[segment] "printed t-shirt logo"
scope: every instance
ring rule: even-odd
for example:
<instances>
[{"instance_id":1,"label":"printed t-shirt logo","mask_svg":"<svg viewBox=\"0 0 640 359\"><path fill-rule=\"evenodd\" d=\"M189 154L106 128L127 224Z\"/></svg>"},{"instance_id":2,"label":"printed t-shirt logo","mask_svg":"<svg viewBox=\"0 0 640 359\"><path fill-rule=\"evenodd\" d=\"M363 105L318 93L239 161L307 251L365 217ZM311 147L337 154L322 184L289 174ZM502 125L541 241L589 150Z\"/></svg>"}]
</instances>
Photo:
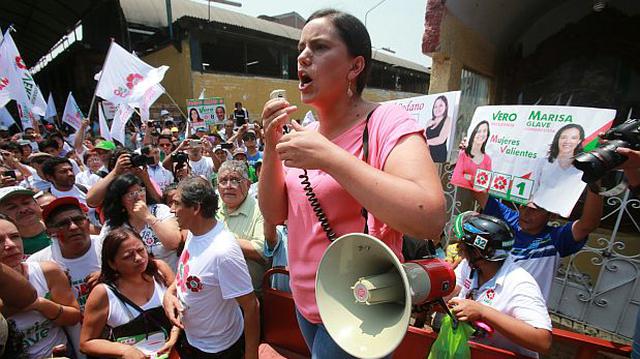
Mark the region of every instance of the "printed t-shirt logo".
<instances>
[{"instance_id":1,"label":"printed t-shirt logo","mask_svg":"<svg viewBox=\"0 0 640 359\"><path fill-rule=\"evenodd\" d=\"M189 265L187 264L190 257L189 251L185 250L182 254L178 265L177 276L177 284L180 288L182 292L186 292L187 290L185 278L189 277Z\"/></svg>"},{"instance_id":2,"label":"printed t-shirt logo","mask_svg":"<svg viewBox=\"0 0 640 359\"><path fill-rule=\"evenodd\" d=\"M201 281L201 279L196 276L191 275L186 278L186 287L193 292L198 292L202 290L203 289L203 285Z\"/></svg>"}]
</instances>

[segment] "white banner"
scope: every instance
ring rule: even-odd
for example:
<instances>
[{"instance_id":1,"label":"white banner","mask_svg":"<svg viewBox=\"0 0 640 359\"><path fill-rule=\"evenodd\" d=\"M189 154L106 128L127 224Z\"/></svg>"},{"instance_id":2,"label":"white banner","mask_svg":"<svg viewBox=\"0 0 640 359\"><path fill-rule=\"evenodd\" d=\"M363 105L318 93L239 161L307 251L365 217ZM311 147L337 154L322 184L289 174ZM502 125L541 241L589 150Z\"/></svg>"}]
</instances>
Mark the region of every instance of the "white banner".
<instances>
[{"instance_id":1,"label":"white banner","mask_svg":"<svg viewBox=\"0 0 640 359\"><path fill-rule=\"evenodd\" d=\"M119 105L113 120L111 127L110 132L112 139L116 140L123 145L125 144L125 126L129 119L132 115L134 111L131 107L125 104Z\"/></svg>"},{"instance_id":2,"label":"white banner","mask_svg":"<svg viewBox=\"0 0 640 359\"><path fill-rule=\"evenodd\" d=\"M101 102L98 107L98 113L99 123L100 135L109 141L112 141L112 137L105 117L103 107Z\"/></svg>"},{"instance_id":3,"label":"white banner","mask_svg":"<svg viewBox=\"0 0 640 359\"><path fill-rule=\"evenodd\" d=\"M452 146L457 145L452 143L455 135L455 125L457 120L460 97L460 91L453 91L451 92L441 93L388 101L385 103L393 103L402 106L406 111L410 113L420 126L425 129L425 133L433 162L447 162L449 155Z\"/></svg>"},{"instance_id":4,"label":"white banner","mask_svg":"<svg viewBox=\"0 0 640 359\"><path fill-rule=\"evenodd\" d=\"M116 43L112 42L106 57L104 65L99 76L99 80L96 91L96 95L117 105L124 104L135 104L142 103L144 95L148 89L162 81L165 73L169 67L167 66L162 66L155 68L147 64L127 51Z\"/></svg>"},{"instance_id":5,"label":"white banner","mask_svg":"<svg viewBox=\"0 0 640 359\"><path fill-rule=\"evenodd\" d=\"M24 106L36 115L44 116L46 109L46 103L41 93L29 71L24 63L14 42L8 30L5 34L0 49L0 83L4 83L8 88L10 98L15 100ZM0 92L0 104L8 98L3 88Z\"/></svg>"},{"instance_id":6,"label":"white banner","mask_svg":"<svg viewBox=\"0 0 640 359\"><path fill-rule=\"evenodd\" d=\"M582 172L573 166L573 158L578 153L592 149L597 145L597 135L610 127L615 117L616 110L563 106L480 106L476 110L467 133L468 142L465 149L461 150L450 182L455 185L480 191L486 191L497 197L518 203L525 204L531 202L549 211L568 217L587 184L581 181Z\"/></svg>"},{"instance_id":7,"label":"white banner","mask_svg":"<svg viewBox=\"0 0 640 359\"><path fill-rule=\"evenodd\" d=\"M68 124L76 130L80 128L82 121L84 117L73 96L70 91L65 105L63 116L63 122Z\"/></svg>"},{"instance_id":8,"label":"white banner","mask_svg":"<svg viewBox=\"0 0 640 359\"><path fill-rule=\"evenodd\" d=\"M108 101L102 101L102 104L105 117L108 120L112 120L114 117L117 110L117 106L114 104Z\"/></svg>"},{"instance_id":9,"label":"white banner","mask_svg":"<svg viewBox=\"0 0 640 359\"><path fill-rule=\"evenodd\" d=\"M46 111L44 117L48 122L53 123L53 120L57 114L56 108L53 97L52 98L52 93L50 93L47 102L47 106Z\"/></svg>"}]
</instances>

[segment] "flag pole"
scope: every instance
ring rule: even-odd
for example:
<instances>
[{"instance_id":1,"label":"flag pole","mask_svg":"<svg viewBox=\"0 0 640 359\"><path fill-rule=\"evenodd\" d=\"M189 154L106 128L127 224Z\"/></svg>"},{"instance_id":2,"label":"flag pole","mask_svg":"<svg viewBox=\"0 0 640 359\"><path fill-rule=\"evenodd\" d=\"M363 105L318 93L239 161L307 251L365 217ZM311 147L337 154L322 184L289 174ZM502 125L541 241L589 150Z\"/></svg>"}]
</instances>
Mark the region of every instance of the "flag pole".
<instances>
[{"instance_id":1,"label":"flag pole","mask_svg":"<svg viewBox=\"0 0 640 359\"><path fill-rule=\"evenodd\" d=\"M91 114L94 107L96 98L97 90L99 87L101 79L104 73L102 72L103 68L100 72L100 75L91 101L89 111L87 115L87 119L89 119L91 123L92 122L91 118ZM114 38L111 38L111 43L105 58L105 63L108 58L112 47L114 42L115 42ZM103 66L104 68L104 64L103 62Z\"/></svg>"},{"instance_id":2,"label":"flag pole","mask_svg":"<svg viewBox=\"0 0 640 359\"><path fill-rule=\"evenodd\" d=\"M164 93L168 96L171 101L177 108L183 117L188 120L188 118L185 114L181 109L179 106L166 89L165 89Z\"/></svg>"}]
</instances>

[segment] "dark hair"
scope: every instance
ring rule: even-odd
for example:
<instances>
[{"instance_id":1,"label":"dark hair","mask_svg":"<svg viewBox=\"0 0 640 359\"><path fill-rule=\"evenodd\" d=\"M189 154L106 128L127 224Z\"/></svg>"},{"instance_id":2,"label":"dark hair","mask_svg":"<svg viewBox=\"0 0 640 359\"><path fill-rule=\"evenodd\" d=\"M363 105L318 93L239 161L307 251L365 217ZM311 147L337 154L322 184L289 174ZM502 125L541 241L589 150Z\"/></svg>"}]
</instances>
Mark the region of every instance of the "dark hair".
<instances>
[{"instance_id":1,"label":"dark hair","mask_svg":"<svg viewBox=\"0 0 640 359\"><path fill-rule=\"evenodd\" d=\"M108 169L109 171L113 170L118 159L121 155L127 154L131 155L133 152L130 150L126 148L120 148L116 149L111 157L108 165Z\"/></svg>"},{"instance_id":2,"label":"dark hair","mask_svg":"<svg viewBox=\"0 0 640 359\"><path fill-rule=\"evenodd\" d=\"M144 244L138 233L126 227L120 227L112 230L107 234L103 241L101 257L102 263L101 270L100 281L104 283L115 284L120 274L110 266L109 262L114 261L117 253L122 243L127 240L131 235ZM167 285L166 280L159 271L152 254L149 254L149 258L147 266L143 273L159 281L166 286Z\"/></svg>"},{"instance_id":3,"label":"dark hair","mask_svg":"<svg viewBox=\"0 0 640 359\"><path fill-rule=\"evenodd\" d=\"M201 119L200 115L197 109L195 108L191 108L189 111L189 119L190 121L191 117L192 114L194 110L195 112L198 120L202 120Z\"/></svg>"},{"instance_id":4,"label":"dark hair","mask_svg":"<svg viewBox=\"0 0 640 359\"><path fill-rule=\"evenodd\" d=\"M580 137L580 141L574 150L573 156L583 151L582 141L583 141L585 137L585 133L583 128L580 124L571 123L562 127L555 133L548 155L548 162L552 164L557 157L559 153L559 140L561 135L565 130L572 129L578 129Z\"/></svg>"},{"instance_id":5,"label":"dark hair","mask_svg":"<svg viewBox=\"0 0 640 359\"><path fill-rule=\"evenodd\" d=\"M67 164L71 165L71 163L69 159L65 158L56 157L52 157L48 159L43 163L42 171L45 176L54 176L55 171L57 166L63 164Z\"/></svg>"},{"instance_id":6,"label":"dark hair","mask_svg":"<svg viewBox=\"0 0 640 359\"><path fill-rule=\"evenodd\" d=\"M356 91L359 96L365 88L370 72L372 59L371 46L371 42L369 34L363 23L358 19L352 15L333 9L322 9L315 12L307 19L305 25L315 19L325 17L329 19L335 28L340 37L345 44L349 53L352 57L363 56L365 64L363 70L359 75L356 81Z\"/></svg>"},{"instance_id":7,"label":"dark hair","mask_svg":"<svg viewBox=\"0 0 640 359\"><path fill-rule=\"evenodd\" d=\"M168 140L173 146L173 140L171 135L162 134L158 136L158 144L161 139L164 139Z\"/></svg>"},{"instance_id":8,"label":"dark hair","mask_svg":"<svg viewBox=\"0 0 640 359\"><path fill-rule=\"evenodd\" d=\"M111 228L118 227L128 222L129 215L122 203L122 198L133 185L138 185L146 189L147 193L147 198L146 202L150 205L155 204L153 197L149 195L149 191L142 180L131 173L125 174L119 176L110 183L103 203L104 216Z\"/></svg>"},{"instance_id":9,"label":"dark hair","mask_svg":"<svg viewBox=\"0 0 640 359\"><path fill-rule=\"evenodd\" d=\"M445 105L445 109L444 118L446 118L448 114L448 101L446 96L442 95L440 96L438 96L435 100L432 107L432 119L435 119L435 116L434 112L435 104L438 100L441 100Z\"/></svg>"},{"instance_id":10,"label":"dark hair","mask_svg":"<svg viewBox=\"0 0 640 359\"><path fill-rule=\"evenodd\" d=\"M224 106L218 106L214 109L217 111L217 109L221 108L226 115L226 110Z\"/></svg>"},{"instance_id":11,"label":"dark hair","mask_svg":"<svg viewBox=\"0 0 640 359\"><path fill-rule=\"evenodd\" d=\"M45 149L48 148L53 148L56 150L60 149L59 148L59 144L54 140L56 139L49 138L49 139L42 141L44 142L39 143L38 147L41 152L46 152Z\"/></svg>"},{"instance_id":12,"label":"dark hair","mask_svg":"<svg viewBox=\"0 0 640 359\"><path fill-rule=\"evenodd\" d=\"M173 183L168 185L167 185L163 191L162 196L162 201L165 205L169 206L169 204L167 203L169 191L177 190L178 185L177 183Z\"/></svg>"},{"instance_id":13,"label":"dark hair","mask_svg":"<svg viewBox=\"0 0 640 359\"><path fill-rule=\"evenodd\" d=\"M0 147L1 149L6 150L12 152L21 152L21 146L14 142L7 142L1 145Z\"/></svg>"},{"instance_id":14,"label":"dark hair","mask_svg":"<svg viewBox=\"0 0 640 359\"><path fill-rule=\"evenodd\" d=\"M140 153L143 155L148 156L155 147L156 146L150 145L145 145L140 149Z\"/></svg>"},{"instance_id":15,"label":"dark hair","mask_svg":"<svg viewBox=\"0 0 640 359\"><path fill-rule=\"evenodd\" d=\"M185 206L192 207L197 204L200 205L201 215L204 218L214 218L218 209L218 198L212 185L210 182L201 177L193 177L182 180L177 187L181 194L180 200Z\"/></svg>"},{"instance_id":16,"label":"dark hair","mask_svg":"<svg viewBox=\"0 0 640 359\"><path fill-rule=\"evenodd\" d=\"M487 128L487 137L483 143L481 149L481 151L484 155L485 151L486 143L488 142L490 134L490 129L488 121L484 120L480 122L476 125L476 126L472 132L466 148L465 153L469 156L471 156L471 151L473 144L473 140L478 131L480 126L484 124L486 124Z\"/></svg>"}]
</instances>

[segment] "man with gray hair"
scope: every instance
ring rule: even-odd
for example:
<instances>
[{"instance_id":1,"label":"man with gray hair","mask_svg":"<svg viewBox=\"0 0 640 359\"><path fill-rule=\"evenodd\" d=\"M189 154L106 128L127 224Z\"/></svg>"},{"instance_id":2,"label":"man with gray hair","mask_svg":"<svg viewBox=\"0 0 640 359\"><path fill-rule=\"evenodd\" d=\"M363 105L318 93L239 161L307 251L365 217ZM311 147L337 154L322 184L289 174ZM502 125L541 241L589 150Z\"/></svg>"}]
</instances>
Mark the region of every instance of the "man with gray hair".
<instances>
[{"instance_id":1,"label":"man with gray hair","mask_svg":"<svg viewBox=\"0 0 640 359\"><path fill-rule=\"evenodd\" d=\"M265 232L264 228L265 222L255 198L248 195L251 182L248 175L248 169L246 161L228 160L223 163L218 171L217 185L219 194L223 204L218 211L218 219L224 222L227 229L235 235L247 261L254 288L258 292L260 291L263 277L265 270L269 268L268 260L264 253Z\"/></svg>"},{"instance_id":2,"label":"man with gray hair","mask_svg":"<svg viewBox=\"0 0 640 359\"><path fill-rule=\"evenodd\" d=\"M203 178L195 177L183 180L179 185L171 210L175 214L181 228L189 231L184 248L179 261L176 280L166 291L163 302L166 315L174 325L184 329L177 343L177 350L182 358L243 358L257 358L260 335L259 305L252 286L246 263L239 245L232 234L225 229L223 223L216 221L217 197L211 184Z\"/></svg>"}]
</instances>

